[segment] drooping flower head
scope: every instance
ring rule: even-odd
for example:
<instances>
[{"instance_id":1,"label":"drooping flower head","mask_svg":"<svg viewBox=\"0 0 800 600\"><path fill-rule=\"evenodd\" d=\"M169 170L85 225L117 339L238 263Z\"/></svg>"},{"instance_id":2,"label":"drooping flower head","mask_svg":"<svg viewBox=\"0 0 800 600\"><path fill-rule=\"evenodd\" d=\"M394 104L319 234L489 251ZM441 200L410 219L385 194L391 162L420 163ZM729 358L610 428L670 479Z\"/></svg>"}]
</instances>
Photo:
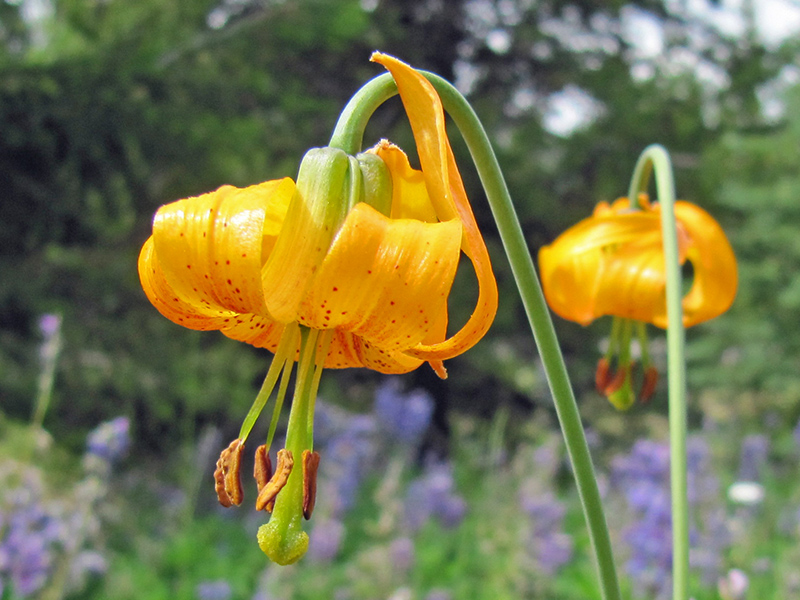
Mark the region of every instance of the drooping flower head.
<instances>
[{"instance_id":1,"label":"drooping flower head","mask_svg":"<svg viewBox=\"0 0 800 600\"><path fill-rule=\"evenodd\" d=\"M406 373L427 361L441 377L447 376L442 361L464 353L486 333L497 309L497 289L486 248L474 218L446 134L443 108L436 91L422 74L392 57L377 53L371 58L391 71L414 133L421 170L413 169L403 151L384 140L368 152L352 156L335 147L311 149L302 161L296 183L287 177L240 189L229 186L161 207L154 218L153 234L144 245L138 262L143 289L154 306L168 319L194 330L220 330L224 335L276 353L270 372L240 435L222 455L215 475L221 503L238 504L242 496L238 473L243 444L255 420L279 378L278 405L282 400L294 361L300 363L285 450L280 452L274 476L267 451L274 432L274 418L266 446L257 451L258 506L273 510L272 520L259 531L260 547L278 563L295 562L305 551L308 541L298 522L300 513L309 518L313 505L313 473L319 458L313 452L313 405L322 368L366 367L385 373ZM478 303L470 319L453 336L447 337L447 301L462 250L472 262L479 285Z\"/></svg>"},{"instance_id":2,"label":"drooping flower head","mask_svg":"<svg viewBox=\"0 0 800 600\"><path fill-rule=\"evenodd\" d=\"M597 386L619 408L628 408L635 398L631 385L632 364L629 347L634 325L638 328L645 374L641 396L646 400L653 392L657 374L647 355L645 322L666 329L666 273L662 238L660 206L642 194L633 208L627 198L620 198L610 205L604 202L597 204L593 215L570 228L549 245L540 249L539 260L543 290L549 306L561 317L585 325L602 316L615 316L608 352L598 365ZM677 201L675 205L680 263L690 263L692 279L688 293L683 298L683 323L688 327L711 319L725 312L733 302L737 287L737 269L734 253L721 227L706 211L689 202ZM610 362L618 351L617 374L611 374Z\"/></svg>"}]
</instances>

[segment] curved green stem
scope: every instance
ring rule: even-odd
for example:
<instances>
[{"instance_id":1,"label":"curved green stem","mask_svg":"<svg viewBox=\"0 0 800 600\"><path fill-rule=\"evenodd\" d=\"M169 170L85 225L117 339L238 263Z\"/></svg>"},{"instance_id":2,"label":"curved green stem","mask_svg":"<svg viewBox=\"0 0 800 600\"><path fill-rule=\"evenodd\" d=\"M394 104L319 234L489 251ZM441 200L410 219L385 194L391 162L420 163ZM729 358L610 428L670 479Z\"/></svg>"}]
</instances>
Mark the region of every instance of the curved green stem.
<instances>
[{"instance_id":1,"label":"curved green stem","mask_svg":"<svg viewBox=\"0 0 800 600\"><path fill-rule=\"evenodd\" d=\"M505 181L485 130L466 99L447 81L433 74L425 73L440 95L444 105L465 139L484 188L519 290L551 390L574 475L597 564L603 598L607 600L619 599L620 593L608 529L595 473L573 391L543 292Z\"/></svg>"},{"instance_id":2,"label":"curved green stem","mask_svg":"<svg viewBox=\"0 0 800 600\"><path fill-rule=\"evenodd\" d=\"M363 143L363 136L367 123L374 112L382 103L397 94L397 87L390 73L384 73L367 82L351 99L343 110L336 125L330 141L329 146L343 150L349 154L354 155L360 151Z\"/></svg>"},{"instance_id":3,"label":"curved green stem","mask_svg":"<svg viewBox=\"0 0 800 600\"><path fill-rule=\"evenodd\" d=\"M465 98L448 82L435 74L422 72L439 93L445 109L452 118L465 139L485 191L516 281L553 396L557 413L575 478L594 553L604 600L619 600L620 592L608 529L595 473L574 395L549 312L516 212L491 144L478 118ZM387 73L368 82L347 105L333 133L331 145L351 153L359 151L366 122L380 104L397 93L396 85Z\"/></svg>"},{"instance_id":4,"label":"curved green stem","mask_svg":"<svg viewBox=\"0 0 800 600\"><path fill-rule=\"evenodd\" d=\"M663 244L666 268L666 292L668 323L667 339L668 350L669 418L671 458L670 463L673 539L673 600L686 600L688 596L689 550L688 500L687 489L687 453L686 449L687 427L685 348L685 333L683 322L681 278L676 221L674 211L675 196L672 166L667 152L661 145L651 145L644 150L637 162L631 182L629 198L636 198L640 192L646 192L650 176L654 170L657 195L661 207Z\"/></svg>"}]
</instances>

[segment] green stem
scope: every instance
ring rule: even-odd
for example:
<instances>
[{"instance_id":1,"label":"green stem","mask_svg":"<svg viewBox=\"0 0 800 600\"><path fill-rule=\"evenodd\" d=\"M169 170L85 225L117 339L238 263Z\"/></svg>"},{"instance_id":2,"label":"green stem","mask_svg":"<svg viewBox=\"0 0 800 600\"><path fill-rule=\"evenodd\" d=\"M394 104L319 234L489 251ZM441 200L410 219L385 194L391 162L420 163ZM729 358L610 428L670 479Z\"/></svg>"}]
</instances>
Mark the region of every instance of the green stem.
<instances>
[{"instance_id":1,"label":"green stem","mask_svg":"<svg viewBox=\"0 0 800 600\"><path fill-rule=\"evenodd\" d=\"M464 97L447 81L432 73L422 72L440 94L445 110L449 113L465 139L485 191L518 287L551 390L586 520L600 581L602 598L606 600L619 600L620 592L608 529L595 473L574 395L549 312L516 212L491 144L478 118ZM387 73L368 82L347 105L333 133L331 144L350 153L359 152L367 120L382 103L397 93L396 85Z\"/></svg>"},{"instance_id":2,"label":"green stem","mask_svg":"<svg viewBox=\"0 0 800 600\"><path fill-rule=\"evenodd\" d=\"M597 564L603 598L607 600L620 599L620 593L608 529L592 461L572 388L547 305L509 192L485 130L466 99L447 81L433 74L425 73L441 96L444 106L464 137L484 188L519 290L553 396L556 409L573 471Z\"/></svg>"},{"instance_id":3,"label":"green stem","mask_svg":"<svg viewBox=\"0 0 800 600\"><path fill-rule=\"evenodd\" d=\"M367 123L376 109L384 102L397 94L397 87L390 73L384 73L367 82L351 99L342 111L331 138L329 146L343 150L347 153L353 155L361 151L363 141L363 136Z\"/></svg>"},{"instance_id":4,"label":"green stem","mask_svg":"<svg viewBox=\"0 0 800 600\"><path fill-rule=\"evenodd\" d=\"M637 197L639 192L646 192L650 176L654 170L657 195L661 208L661 220L666 270L666 293L668 324L667 336L668 346L669 419L671 458L670 465L673 533L673 600L684 600L688 599L689 545L688 499L687 488L687 453L686 449L687 425L685 348L685 332L683 323L681 279L676 221L674 211L675 196L672 166L667 152L661 145L651 145L644 150L637 162L631 182L629 197Z\"/></svg>"}]
</instances>

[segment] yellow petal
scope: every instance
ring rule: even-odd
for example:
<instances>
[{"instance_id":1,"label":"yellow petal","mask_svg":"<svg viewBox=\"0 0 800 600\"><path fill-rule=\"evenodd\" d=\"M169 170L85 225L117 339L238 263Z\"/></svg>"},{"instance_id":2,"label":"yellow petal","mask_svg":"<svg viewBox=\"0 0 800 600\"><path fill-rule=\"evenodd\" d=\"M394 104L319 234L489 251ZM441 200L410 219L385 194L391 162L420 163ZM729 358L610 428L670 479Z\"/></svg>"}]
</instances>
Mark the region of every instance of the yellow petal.
<instances>
[{"instance_id":1,"label":"yellow petal","mask_svg":"<svg viewBox=\"0 0 800 600\"><path fill-rule=\"evenodd\" d=\"M138 269L142 287L148 298L163 316L178 324L191 329L200 330L216 330L228 325L237 316L234 312L186 300L168 283L161 268L154 251L153 237L151 236L144 244L138 260Z\"/></svg>"},{"instance_id":2,"label":"yellow petal","mask_svg":"<svg viewBox=\"0 0 800 600\"><path fill-rule=\"evenodd\" d=\"M446 301L456 270L460 253L461 225L457 219L441 223L425 223L411 219L390 219L364 203L359 203L349 213L321 266L302 305L299 318L300 324L319 329L336 327L355 334L377 349L390 353L408 349L424 341L446 307Z\"/></svg>"},{"instance_id":3,"label":"yellow petal","mask_svg":"<svg viewBox=\"0 0 800 600\"><path fill-rule=\"evenodd\" d=\"M412 168L405 153L398 147L383 139L377 146L369 151L379 156L386 164L391 175L392 183L392 193L391 218L395 219L406 218L415 219L426 222L437 222L438 218L428 195L425 180L422 172Z\"/></svg>"},{"instance_id":4,"label":"yellow petal","mask_svg":"<svg viewBox=\"0 0 800 600\"><path fill-rule=\"evenodd\" d=\"M271 231L284 214L295 185L288 179L271 181L241 189L226 185L213 192L162 206L155 216L153 228L154 251L165 278L177 295L193 305L238 313L266 314L261 278L262 254L265 223Z\"/></svg>"},{"instance_id":5,"label":"yellow petal","mask_svg":"<svg viewBox=\"0 0 800 600\"><path fill-rule=\"evenodd\" d=\"M428 194L440 220L449 220L458 215L451 193L448 171L448 155L449 143L446 134L444 112L439 96L429 81L415 69L393 57L376 52L371 55L371 60L385 67L392 75L396 82L401 99L411 125Z\"/></svg>"},{"instance_id":6,"label":"yellow petal","mask_svg":"<svg viewBox=\"0 0 800 600\"><path fill-rule=\"evenodd\" d=\"M549 305L559 316L586 325L599 316L608 315L648 322L663 328L667 327L666 304L666 272L663 251L660 206L641 201L644 210L630 212L626 199L619 199L611 207L604 203L599 204L594 215L566 231L552 244L541 249L539 259L543 289ZM719 315L729 307L735 295L736 285L736 265L732 250L720 227L705 211L690 203L679 201L675 206L678 233L679 261L691 260L695 269L694 284L683 300L685 325L690 326Z\"/></svg>"},{"instance_id":7,"label":"yellow petal","mask_svg":"<svg viewBox=\"0 0 800 600\"><path fill-rule=\"evenodd\" d=\"M737 266L734 252L721 227L706 211L691 203L678 201L675 206L676 217L686 230L690 241L687 253L687 257L694 267L694 277L692 286L683 300L684 318L685 325L690 326L714 318L728 310L735 298L738 282Z\"/></svg>"},{"instance_id":8,"label":"yellow petal","mask_svg":"<svg viewBox=\"0 0 800 600\"><path fill-rule=\"evenodd\" d=\"M587 325L598 316L595 309L597 292L601 279L603 263L601 250L594 250L572 254L560 243L560 237L552 245L542 247L539 253L539 263L542 288L548 304L554 312L563 318Z\"/></svg>"},{"instance_id":9,"label":"yellow petal","mask_svg":"<svg viewBox=\"0 0 800 600\"><path fill-rule=\"evenodd\" d=\"M265 348L274 353L283 334L285 326L267 317L249 314L250 315L238 315L222 328L222 333L232 339L244 342L260 348Z\"/></svg>"},{"instance_id":10,"label":"yellow petal","mask_svg":"<svg viewBox=\"0 0 800 600\"><path fill-rule=\"evenodd\" d=\"M462 248L472 262L479 285L479 295L476 308L467 323L451 338L436 344L421 344L407 352L411 356L433 361L440 361L461 354L480 340L491 325L497 310L497 289L487 249L476 223L446 134L444 113L440 98L431 84L422 74L395 58L375 52L370 59L381 64L391 72L395 80L413 131L428 195L439 219L445 221L457 216L463 222Z\"/></svg>"}]
</instances>

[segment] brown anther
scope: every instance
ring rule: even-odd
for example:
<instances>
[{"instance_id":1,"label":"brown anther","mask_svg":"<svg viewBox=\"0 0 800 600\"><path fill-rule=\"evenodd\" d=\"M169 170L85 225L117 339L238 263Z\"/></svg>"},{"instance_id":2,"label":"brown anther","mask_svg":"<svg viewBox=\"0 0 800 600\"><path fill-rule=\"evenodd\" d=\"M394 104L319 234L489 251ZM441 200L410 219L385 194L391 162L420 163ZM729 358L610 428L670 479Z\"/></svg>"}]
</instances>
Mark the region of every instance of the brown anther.
<instances>
[{"instance_id":1,"label":"brown anther","mask_svg":"<svg viewBox=\"0 0 800 600\"><path fill-rule=\"evenodd\" d=\"M595 383L597 391L602 394L605 393L605 389L611 382L610 365L610 361L605 357L599 359L595 375Z\"/></svg>"},{"instance_id":2,"label":"brown anther","mask_svg":"<svg viewBox=\"0 0 800 600\"><path fill-rule=\"evenodd\" d=\"M604 387L603 393L608 396L620 389L625 382L631 367L630 365L626 365L618 368L618 369L605 388Z\"/></svg>"},{"instance_id":3,"label":"brown anther","mask_svg":"<svg viewBox=\"0 0 800 600\"><path fill-rule=\"evenodd\" d=\"M267 449L266 445L261 445L255 451L254 475L257 485L257 489L259 493L269 481L273 474L272 464Z\"/></svg>"},{"instance_id":4,"label":"brown anther","mask_svg":"<svg viewBox=\"0 0 800 600\"><path fill-rule=\"evenodd\" d=\"M310 519L315 505L317 482L317 472L320 460L319 453L308 450L304 450L302 456L303 480L303 515L306 520Z\"/></svg>"},{"instance_id":5,"label":"brown anther","mask_svg":"<svg viewBox=\"0 0 800 600\"><path fill-rule=\"evenodd\" d=\"M645 369L643 382L639 398L642 403L646 403L653 397L658 379L658 372L655 366L651 366Z\"/></svg>"},{"instance_id":6,"label":"brown anther","mask_svg":"<svg viewBox=\"0 0 800 600\"><path fill-rule=\"evenodd\" d=\"M269 512L272 512L276 496L286 484L294 464L292 453L288 450L282 449L277 452L277 464L275 473L260 491L256 503L256 509L260 511L265 509Z\"/></svg>"},{"instance_id":7,"label":"brown anther","mask_svg":"<svg viewBox=\"0 0 800 600\"><path fill-rule=\"evenodd\" d=\"M215 484L215 490L219 501L222 506L227 507L234 505L240 505L243 499L243 491L240 474L242 454L245 446L241 439L236 439L225 449L221 453L216 465L214 474Z\"/></svg>"}]
</instances>

